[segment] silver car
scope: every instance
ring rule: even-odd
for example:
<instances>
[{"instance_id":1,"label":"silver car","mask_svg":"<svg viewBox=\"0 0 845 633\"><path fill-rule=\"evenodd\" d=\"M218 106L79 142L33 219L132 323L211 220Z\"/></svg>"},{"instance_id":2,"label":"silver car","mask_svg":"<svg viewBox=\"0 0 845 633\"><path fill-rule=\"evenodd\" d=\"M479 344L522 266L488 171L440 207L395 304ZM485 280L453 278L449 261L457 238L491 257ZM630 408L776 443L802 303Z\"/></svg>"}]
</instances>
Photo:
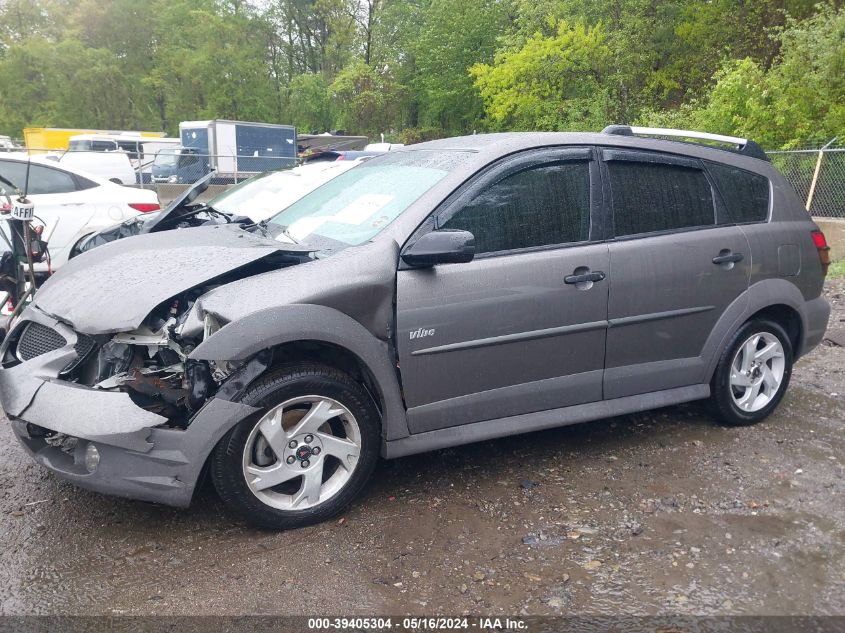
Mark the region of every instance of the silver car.
<instances>
[{"instance_id":1,"label":"silver car","mask_svg":"<svg viewBox=\"0 0 845 633\"><path fill-rule=\"evenodd\" d=\"M612 126L600 134L536 133L481 135L410 146L370 160L323 185L263 223L202 226L121 239L80 255L45 284L3 343L0 400L18 438L38 463L82 488L186 507L205 472L230 507L256 525L282 530L321 521L341 511L363 488L380 455L388 458L707 398L723 423L742 426L762 420L776 408L788 385L794 361L820 343L830 310L821 294L828 258L826 242L789 186L753 141L697 133Z\"/></svg>"}]
</instances>

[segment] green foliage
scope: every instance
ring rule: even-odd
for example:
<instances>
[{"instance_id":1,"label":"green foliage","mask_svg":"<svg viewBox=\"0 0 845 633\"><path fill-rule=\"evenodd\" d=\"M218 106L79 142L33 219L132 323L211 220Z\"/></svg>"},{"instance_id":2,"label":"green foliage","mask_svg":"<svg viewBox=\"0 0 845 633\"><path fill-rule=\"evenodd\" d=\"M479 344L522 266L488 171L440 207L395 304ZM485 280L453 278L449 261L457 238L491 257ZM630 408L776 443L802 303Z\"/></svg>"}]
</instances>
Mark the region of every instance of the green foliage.
<instances>
[{"instance_id":1,"label":"green foliage","mask_svg":"<svg viewBox=\"0 0 845 633\"><path fill-rule=\"evenodd\" d=\"M843 259L838 261L831 264L828 270L828 277L833 278L845 278L845 259Z\"/></svg>"},{"instance_id":2,"label":"green foliage","mask_svg":"<svg viewBox=\"0 0 845 633\"><path fill-rule=\"evenodd\" d=\"M398 136L398 142L408 145L447 137L446 132L441 128L429 127L427 128L407 128L401 131Z\"/></svg>"},{"instance_id":3,"label":"green foliage","mask_svg":"<svg viewBox=\"0 0 845 633\"><path fill-rule=\"evenodd\" d=\"M607 124L637 121L751 136L770 148L814 145L845 134L845 8L840 0L753 0L607 0L265 0L0 0L0 133L19 137L24 126L92 127L175 131L181 120L225 118L291 123L306 132L343 128L351 134L387 135L408 142L487 129L598 129Z\"/></svg>"},{"instance_id":4,"label":"green foliage","mask_svg":"<svg viewBox=\"0 0 845 633\"><path fill-rule=\"evenodd\" d=\"M375 135L388 127L395 116L403 97L404 87L394 81L388 71L380 72L359 60L342 71L331 85L330 90L337 108L341 113L341 127L348 132L352 130L360 134Z\"/></svg>"},{"instance_id":5,"label":"green foliage","mask_svg":"<svg viewBox=\"0 0 845 633\"><path fill-rule=\"evenodd\" d=\"M463 0L459 3L448 0L433 0L426 11L423 26L414 48L416 59L416 71L413 84L420 107L419 120L421 125L442 128L451 134L471 131L479 125L484 113L483 105L468 73L473 64L492 60L496 49L497 36L505 29L509 20L511 5L508 0Z\"/></svg>"},{"instance_id":6,"label":"green foliage","mask_svg":"<svg viewBox=\"0 0 845 633\"><path fill-rule=\"evenodd\" d=\"M493 65L477 64L470 69L493 125L498 128L523 130L540 129L558 130L581 129L599 126L607 119L607 95L602 85L609 59L609 52L601 26L590 28L580 24L571 27L561 20L553 37L536 33L519 48L498 53Z\"/></svg>"},{"instance_id":7,"label":"green foliage","mask_svg":"<svg viewBox=\"0 0 845 633\"><path fill-rule=\"evenodd\" d=\"M671 125L753 138L768 148L784 148L823 144L835 136L845 137L845 8L837 11L833 5L821 5L817 15L802 21L791 20L777 36L780 52L768 69L752 58L726 62L714 77L715 85L704 98L692 101L673 111L646 111L641 120L647 124Z\"/></svg>"},{"instance_id":8,"label":"green foliage","mask_svg":"<svg viewBox=\"0 0 845 633\"><path fill-rule=\"evenodd\" d=\"M320 133L332 128L334 121L334 111L329 92L329 88L323 76L309 72L292 77L289 88L289 98L287 112L289 122L304 132L315 132Z\"/></svg>"}]
</instances>

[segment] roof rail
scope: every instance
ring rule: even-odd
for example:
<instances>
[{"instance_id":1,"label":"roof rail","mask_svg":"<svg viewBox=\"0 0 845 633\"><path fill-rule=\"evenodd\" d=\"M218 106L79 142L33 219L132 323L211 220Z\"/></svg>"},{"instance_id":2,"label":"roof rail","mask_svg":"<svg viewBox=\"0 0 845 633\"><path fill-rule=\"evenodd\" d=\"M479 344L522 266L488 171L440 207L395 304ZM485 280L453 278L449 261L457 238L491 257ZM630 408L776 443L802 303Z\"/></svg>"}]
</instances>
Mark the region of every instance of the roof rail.
<instances>
[{"instance_id":1,"label":"roof rail","mask_svg":"<svg viewBox=\"0 0 845 633\"><path fill-rule=\"evenodd\" d=\"M673 137L685 139L696 139L716 142L734 146L732 150L744 155L768 161L768 156L756 142L743 138L686 130L680 130L668 128L639 127L624 125L611 125L601 130L603 134L630 136L650 136Z\"/></svg>"}]
</instances>

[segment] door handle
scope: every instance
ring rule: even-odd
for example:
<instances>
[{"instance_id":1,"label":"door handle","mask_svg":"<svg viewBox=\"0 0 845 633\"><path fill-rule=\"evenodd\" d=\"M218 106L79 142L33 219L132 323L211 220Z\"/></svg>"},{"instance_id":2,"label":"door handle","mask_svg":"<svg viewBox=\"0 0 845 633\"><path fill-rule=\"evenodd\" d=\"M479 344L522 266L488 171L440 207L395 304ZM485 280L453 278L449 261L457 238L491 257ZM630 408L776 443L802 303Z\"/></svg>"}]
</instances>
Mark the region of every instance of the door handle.
<instances>
[{"instance_id":1,"label":"door handle","mask_svg":"<svg viewBox=\"0 0 845 633\"><path fill-rule=\"evenodd\" d=\"M741 253L734 253L728 250L724 250L717 256L712 259L713 263L718 265L723 264L728 264L741 262L744 258L744 255Z\"/></svg>"},{"instance_id":2,"label":"door handle","mask_svg":"<svg viewBox=\"0 0 845 633\"><path fill-rule=\"evenodd\" d=\"M566 284L574 284L574 285L587 283L598 282L604 280L606 276L604 272L600 271L593 271L580 274L575 274L567 276L563 279Z\"/></svg>"}]
</instances>

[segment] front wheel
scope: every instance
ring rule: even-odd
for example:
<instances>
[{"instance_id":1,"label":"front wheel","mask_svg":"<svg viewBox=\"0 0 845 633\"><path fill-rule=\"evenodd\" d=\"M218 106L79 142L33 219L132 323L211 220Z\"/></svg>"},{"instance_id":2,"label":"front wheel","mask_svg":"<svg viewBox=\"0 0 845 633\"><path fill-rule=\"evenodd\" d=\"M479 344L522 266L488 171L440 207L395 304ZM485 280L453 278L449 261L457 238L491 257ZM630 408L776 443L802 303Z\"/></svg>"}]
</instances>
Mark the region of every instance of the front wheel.
<instances>
[{"instance_id":1,"label":"front wheel","mask_svg":"<svg viewBox=\"0 0 845 633\"><path fill-rule=\"evenodd\" d=\"M342 511L366 484L378 460L380 439L379 416L367 392L347 375L329 367L309 364L283 366L253 385L242 398L242 403L265 410L260 416L241 422L220 441L212 454L210 468L213 483L223 501L251 523L269 529L289 529L320 522Z\"/></svg>"},{"instance_id":2,"label":"front wheel","mask_svg":"<svg viewBox=\"0 0 845 633\"><path fill-rule=\"evenodd\" d=\"M785 392L791 377L793 361L793 351L790 339L782 327L773 321L763 320L752 320L742 326L733 338L720 359L711 384L711 400L717 415L724 423L735 426L754 424L764 419L777 407Z\"/></svg>"}]
</instances>

